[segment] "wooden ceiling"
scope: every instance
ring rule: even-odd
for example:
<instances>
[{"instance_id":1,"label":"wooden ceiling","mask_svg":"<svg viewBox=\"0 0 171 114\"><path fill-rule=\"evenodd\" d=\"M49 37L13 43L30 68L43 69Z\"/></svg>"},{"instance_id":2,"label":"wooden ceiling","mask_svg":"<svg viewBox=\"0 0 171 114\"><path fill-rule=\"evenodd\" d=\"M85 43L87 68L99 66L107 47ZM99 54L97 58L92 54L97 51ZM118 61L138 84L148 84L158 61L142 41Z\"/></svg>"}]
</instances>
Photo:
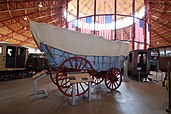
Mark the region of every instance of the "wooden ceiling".
<instances>
[{"instance_id":1,"label":"wooden ceiling","mask_svg":"<svg viewBox=\"0 0 171 114\"><path fill-rule=\"evenodd\" d=\"M114 1L116 0L96 0L96 14L113 14L115 9L114 6L115 2ZM79 15L80 17L85 16L94 15L94 0L79 0ZM117 4L115 5L117 5L116 10L117 8L117 14L130 15L131 15L132 11L132 0L117 0ZM68 11L71 13L76 16L77 14L77 0L71 0L71 2L69 2L68 6L68 8L69 6ZM144 4L144 0L135 0L135 11L137 11L142 8L142 7ZM124 18L121 16L117 16L117 19Z\"/></svg>"},{"instance_id":2,"label":"wooden ceiling","mask_svg":"<svg viewBox=\"0 0 171 114\"><path fill-rule=\"evenodd\" d=\"M22 45L35 48L37 47L30 32L29 25L29 21L32 20L39 22L43 22L51 24L55 26L60 26L64 24L65 20L63 16L63 8L65 8L65 1L67 0L0 0L0 42L8 42L19 45ZM151 16L146 17L149 19L151 18L151 46L154 47L164 46L171 45L171 1L169 0L147 0L150 7L149 7L147 12L149 12ZM128 1L126 0L117 0L119 1L117 7L123 7L124 9L120 8L118 8L118 12L122 13L124 12L131 13L130 10L125 10L128 9L129 5L125 6L123 6L123 3ZM86 2L84 2L80 5L81 7L85 6L87 7L86 1L90 1L92 0L83 0ZM129 37L128 32L129 34L129 29L127 32L126 28L124 32L125 34L124 38L125 37ZM82 10L84 11L80 13L93 13L88 10ZM139 9L141 5L138 6L137 4L136 10L138 10ZM70 4L71 3L75 2L77 0L71 0ZM142 4L142 0L137 0L138 2ZM106 1L106 7L110 5ZM41 3L42 7L37 6ZM99 11L103 11L98 7ZM131 0L129 0L130 5L131 4ZM106 0L102 0L100 1L104 1ZM112 1L114 0L109 0ZM88 3L91 4L90 2ZM109 9L110 11L110 6Z\"/></svg>"}]
</instances>

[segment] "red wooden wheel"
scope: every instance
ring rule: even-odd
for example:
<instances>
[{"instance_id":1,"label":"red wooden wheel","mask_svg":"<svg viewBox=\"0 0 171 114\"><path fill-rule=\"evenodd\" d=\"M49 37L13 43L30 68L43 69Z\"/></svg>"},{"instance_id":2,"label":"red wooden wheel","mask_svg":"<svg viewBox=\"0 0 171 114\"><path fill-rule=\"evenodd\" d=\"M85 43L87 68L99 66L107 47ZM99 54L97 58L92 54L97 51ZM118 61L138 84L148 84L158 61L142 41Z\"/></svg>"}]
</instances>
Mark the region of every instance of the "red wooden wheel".
<instances>
[{"instance_id":1,"label":"red wooden wheel","mask_svg":"<svg viewBox=\"0 0 171 114\"><path fill-rule=\"evenodd\" d=\"M92 77L93 79L94 77L94 70L90 62L86 59L82 57L80 57L74 56L76 57L72 57L67 59L61 64L57 70L56 77L56 82L55 82L59 89L64 95L68 96L72 96L72 84L70 83L68 78L67 77L67 72L74 72L89 73ZM77 83L75 89L76 87L76 96L78 96L84 94L88 91L88 83L86 82L84 83Z\"/></svg>"},{"instance_id":2,"label":"red wooden wheel","mask_svg":"<svg viewBox=\"0 0 171 114\"><path fill-rule=\"evenodd\" d=\"M108 89L112 90L112 91L117 89L117 87L118 89L121 84L122 80L122 74L120 70L120 69L113 67L115 68L110 68L107 73L105 79L105 84Z\"/></svg>"}]
</instances>

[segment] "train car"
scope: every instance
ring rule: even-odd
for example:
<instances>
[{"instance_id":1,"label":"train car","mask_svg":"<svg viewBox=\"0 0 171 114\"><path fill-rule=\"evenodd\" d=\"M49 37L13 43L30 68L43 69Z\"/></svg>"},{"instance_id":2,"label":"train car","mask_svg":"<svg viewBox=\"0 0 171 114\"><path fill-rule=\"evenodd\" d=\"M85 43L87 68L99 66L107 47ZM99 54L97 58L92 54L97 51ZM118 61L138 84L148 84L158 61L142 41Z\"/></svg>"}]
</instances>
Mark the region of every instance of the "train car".
<instances>
[{"instance_id":1,"label":"train car","mask_svg":"<svg viewBox=\"0 0 171 114\"><path fill-rule=\"evenodd\" d=\"M17 78L21 78L23 74L24 70L25 72L26 67L25 67L28 55L28 49L24 47L14 45L6 43L0 43L0 80L3 80L7 78L12 78L16 79Z\"/></svg>"},{"instance_id":2,"label":"train car","mask_svg":"<svg viewBox=\"0 0 171 114\"><path fill-rule=\"evenodd\" d=\"M135 51L130 51L128 59L129 59L128 62L128 75L134 79L137 79L138 81L138 76L140 72L140 80L144 80L142 79L147 78L148 74L150 74L150 61L151 51L149 50L133 50Z\"/></svg>"},{"instance_id":3,"label":"train car","mask_svg":"<svg viewBox=\"0 0 171 114\"><path fill-rule=\"evenodd\" d=\"M156 48L158 49L158 55L159 69L160 70L163 72L167 72L167 65L169 61L171 64L171 46L166 46L164 47L160 47Z\"/></svg>"},{"instance_id":4,"label":"train car","mask_svg":"<svg viewBox=\"0 0 171 114\"><path fill-rule=\"evenodd\" d=\"M157 71L158 69L158 65L157 67L158 63L158 53L157 48L151 48L150 51L151 49L151 53L150 66L150 70L153 71Z\"/></svg>"},{"instance_id":5,"label":"train car","mask_svg":"<svg viewBox=\"0 0 171 114\"><path fill-rule=\"evenodd\" d=\"M49 70L50 68L48 61L43 53L29 53L26 65L27 69L27 73L30 75L34 74L38 72L39 72L44 69Z\"/></svg>"},{"instance_id":6,"label":"train car","mask_svg":"<svg viewBox=\"0 0 171 114\"><path fill-rule=\"evenodd\" d=\"M170 65L171 63L171 46L162 46L164 47L160 47L156 48L158 49L158 55L159 69L160 71L165 72L165 75L162 85L164 87L168 90L169 86L168 81L170 73L169 71L171 71L171 67L170 66L170 70L168 65L170 61Z\"/></svg>"}]
</instances>

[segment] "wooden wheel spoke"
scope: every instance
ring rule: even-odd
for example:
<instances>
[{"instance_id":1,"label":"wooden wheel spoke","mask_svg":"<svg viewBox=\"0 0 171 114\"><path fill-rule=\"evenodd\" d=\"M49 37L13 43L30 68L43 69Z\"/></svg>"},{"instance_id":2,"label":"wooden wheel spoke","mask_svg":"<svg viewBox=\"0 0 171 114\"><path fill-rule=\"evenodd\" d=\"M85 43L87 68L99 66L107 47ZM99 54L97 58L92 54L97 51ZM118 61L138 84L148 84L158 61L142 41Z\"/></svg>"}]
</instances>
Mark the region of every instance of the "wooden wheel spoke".
<instances>
[{"instance_id":1,"label":"wooden wheel spoke","mask_svg":"<svg viewBox=\"0 0 171 114\"><path fill-rule=\"evenodd\" d=\"M114 83L115 89L117 87L114 81L113 85Z\"/></svg>"},{"instance_id":2,"label":"wooden wheel spoke","mask_svg":"<svg viewBox=\"0 0 171 114\"><path fill-rule=\"evenodd\" d=\"M67 81L61 85L61 87L67 84L68 83L70 82L68 81Z\"/></svg>"},{"instance_id":3,"label":"wooden wheel spoke","mask_svg":"<svg viewBox=\"0 0 171 114\"><path fill-rule=\"evenodd\" d=\"M80 68L82 64L83 59L81 59L78 69L80 69Z\"/></svg>"},{"instance_id":4,"label":"wooden wheel spoke","mask_svg":"<svg viewBox=\"0 0 171 114\"><path fill-rule=\"evenodd\" d=\"M70 87L68 86L65 91L66 93L68 89L69 90Z\"/></svg>"},{"instance_id":5,"label":"wooden wheel spoke","mask_svg":"<svg viewBox=\"0 0 171 114\"><path fill-rule=\"evenodd\" d=\"M62 77L66 76L63 74L64 75L60 76L59 80L63 78Z\"/></svg>"},{"instance_id":6,"label":"wooden wheel spoke","mask_svg":"<svg viewBox=\"0 0 171 114\"><path fill-rule=\"evenodd\" d=\"M113 89L113 85L115 84L110 84L112 85L112 89Z\"/></svg>"},{"instance_id":7,"label":"wooden wheel spoke","mask_svg":"<svg viewBox=\"0 0 171 114\"><path fill-rule=\"evenodd\" d=\"M109 81L111 83L108 83L108 86L111 87L112 83Z\"/></svg>"},{"instance_id":8,"label":"wooden wheel spoke","mask_svg":"<svg viewBox=\"0 0 171 114\"><path fill-rule=\"evenodd\" d=\"M75 59L75 69L77 69L78 63L77 64L77 59Z\"/></svg>"},{"instance_id":9,"label":"wooden wheel spoke","mask_svg":"<svg viewBox=\"0 0 171 114\"><path fill-rule=\"evenodd\" d=\"M83 69L87 64L86 62L83 67L80 69Z\"/></svg>"},{"instance_id":10,"label":"wooden wheel spoke","mask_svg":"<svg viewBox=\"0 0 171 114\"><path fill-rule=\"evenodd\" d=\"M108 86L110 82L110 79L107 83Z\"/></svg>"},{"instance_id":11,"label":"wooden wheel spoke","mask_svg":"<svg viewBox=\"0 0 171 114\"><path fill-rule=\"evenodd\" d=\"M117 81L115 82L113 83L116 83L118 85L119 85Z\"/></svg>"},{"instance_id":12,"label":"wooden wheel spoke","mask_svg":"<svg viewBox=\"0 0 171 114\"><path fill-rule=\"evenodd\" d=\"M72 62L69 60L69 65L70 63L71 68L73 68Z\"/></svg>"},{"instance_id":13,"label":"wooden wheel spoke","mask_svg":"<svg viewBox=\"0 0 171 114\"><path fill-rule=\"evenodd\" d=\"M64 80L62 80L60 84L61 85L62 85Z\"/></svg>"}]
</instances>

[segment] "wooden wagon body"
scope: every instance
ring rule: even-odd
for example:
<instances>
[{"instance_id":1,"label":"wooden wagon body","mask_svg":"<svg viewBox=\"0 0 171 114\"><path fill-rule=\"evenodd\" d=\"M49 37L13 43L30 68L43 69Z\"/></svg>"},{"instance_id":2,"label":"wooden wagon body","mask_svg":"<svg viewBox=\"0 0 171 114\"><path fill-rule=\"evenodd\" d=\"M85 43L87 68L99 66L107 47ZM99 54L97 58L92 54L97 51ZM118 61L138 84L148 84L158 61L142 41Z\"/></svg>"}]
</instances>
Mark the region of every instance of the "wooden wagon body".
<instances>
[{"instance_id":1,"label":"wooden wagon body","mask_svg":"<svg viewBox=\"0 0 171 114\"><path fill-rule=\"evenodd\" d=\"M54 27L47 24L42 24L34 22L31 22L31 31L40 50L44 52L51 65L56 69L51 72L51 77L52 81L56 84L61 92L67 96L71 96L71 91L68 89L72 86L69 82L67 78L67 72L74 72L89 73L92 77L94 79L94 83L99 84L105 79L105 83L108 89L113 90L117 89L121 85L122 79L122 74L120 69L123 68L123 62L125 58L129 52L129 48L128 44L120 42L115 42L106 40L93 35L80 33L78 32L72 31L62 28ZM80 82L77 86L77 94L75 95L80 95L85 93L88 89L87 83L80 84Z\"/></svg>"}]
</instances>

